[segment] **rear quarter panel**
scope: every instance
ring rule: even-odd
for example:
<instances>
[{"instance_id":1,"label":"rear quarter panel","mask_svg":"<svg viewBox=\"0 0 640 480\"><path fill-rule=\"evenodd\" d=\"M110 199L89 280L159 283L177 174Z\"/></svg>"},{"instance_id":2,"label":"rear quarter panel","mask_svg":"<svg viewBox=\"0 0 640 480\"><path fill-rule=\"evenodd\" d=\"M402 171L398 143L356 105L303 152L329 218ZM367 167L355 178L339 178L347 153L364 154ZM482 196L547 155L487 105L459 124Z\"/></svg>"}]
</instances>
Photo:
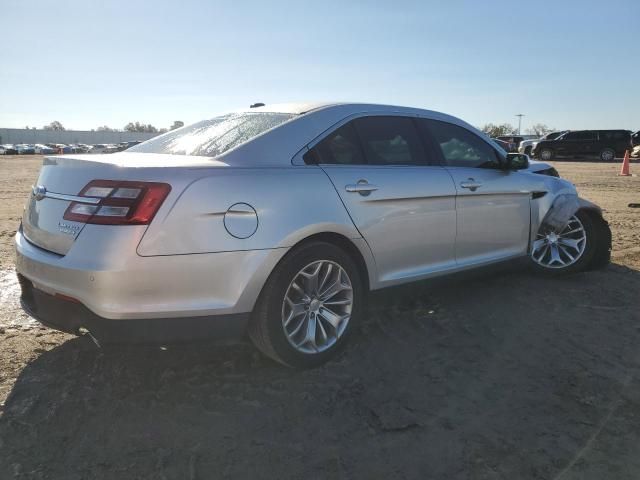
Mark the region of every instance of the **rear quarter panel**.
<instances>
[{"instance_id":1,"label":"rear quarter panel","mask_svg":"<svg viewBox=\"0 0 640 480\"><path fill-rule=\"evenodd\" d=\"M170 207L155 218L145 234L137 249L139 255L146 256L192 254L291 247L299 241L313 234L323 232L335 232L350 238L360 238L360 234L353 224L330 181L319 167L302 167L260 168L233 168L215 169L189 184ZM248 204L256 211L258 223L255 233L247 238L236 238L227 231L224 224L225 214L231 206L240 203Z\"/></svg>"}]
</instances>

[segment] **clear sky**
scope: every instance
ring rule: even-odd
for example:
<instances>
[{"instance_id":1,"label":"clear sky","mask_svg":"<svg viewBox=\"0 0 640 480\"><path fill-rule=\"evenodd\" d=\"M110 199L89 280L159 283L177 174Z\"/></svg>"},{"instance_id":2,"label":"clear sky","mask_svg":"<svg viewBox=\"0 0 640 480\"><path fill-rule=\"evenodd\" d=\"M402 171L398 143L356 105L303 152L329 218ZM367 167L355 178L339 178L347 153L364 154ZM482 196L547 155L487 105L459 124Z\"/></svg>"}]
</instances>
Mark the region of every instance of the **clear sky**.
<instances>
[{"instance_id":1,"label":"clear sky","mask_svg":"<svg viewBox=\"0 0 640 480\"><path fill-rule=\"evenodd\" d=\"M189 123L257 102L274 103L293 101L359 101L423 107L450 113L479 126L489 122L518 124L514 114L524 113L522 129L539 122L558 128L613 128L640 129L640 30L640 0L576 1L398 1L321 0L312 2L298 1L130 0L0 0L2 24L0 59L0 127L39 127L58 119L68 128L89 129L104 125L120 129L131 120L167 127L176 119Z\"/></svg>"}]
</instances>

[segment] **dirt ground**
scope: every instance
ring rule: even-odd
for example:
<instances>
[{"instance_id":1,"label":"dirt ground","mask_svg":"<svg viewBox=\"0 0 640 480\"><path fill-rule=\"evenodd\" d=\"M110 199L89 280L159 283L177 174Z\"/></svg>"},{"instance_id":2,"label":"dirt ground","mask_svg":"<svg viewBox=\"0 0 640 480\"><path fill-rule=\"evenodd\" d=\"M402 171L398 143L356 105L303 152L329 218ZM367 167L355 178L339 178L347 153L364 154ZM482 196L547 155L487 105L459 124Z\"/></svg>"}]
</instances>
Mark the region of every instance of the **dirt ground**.
<instances>
[{"instance_id":1,"label":"dirt ground","mask_svg":"<svg viewBox=\"0 0 640 480\"><path fill-rule=\"evenodd\" d=\"M38 173L39 157L0 158L0 478L69 479L335 478L342 479L381 478L638 479L640 470L640 210L627 207L630 202L640 203L640 177L617 177L618 165L556 161L558 171L577 185L583 196L601 205L612 227L614 243L613 263L606 269L554 280L541 279L518 267L388 290L371 295L369 313L360 332L341 358L313 371L293 371L261 357L248 342L227 347L203 344L166 348L123 348L100 350L87 338L76 338L38 326L19 310L11 244L27 193Z\"/></svg>"}]
</instances>

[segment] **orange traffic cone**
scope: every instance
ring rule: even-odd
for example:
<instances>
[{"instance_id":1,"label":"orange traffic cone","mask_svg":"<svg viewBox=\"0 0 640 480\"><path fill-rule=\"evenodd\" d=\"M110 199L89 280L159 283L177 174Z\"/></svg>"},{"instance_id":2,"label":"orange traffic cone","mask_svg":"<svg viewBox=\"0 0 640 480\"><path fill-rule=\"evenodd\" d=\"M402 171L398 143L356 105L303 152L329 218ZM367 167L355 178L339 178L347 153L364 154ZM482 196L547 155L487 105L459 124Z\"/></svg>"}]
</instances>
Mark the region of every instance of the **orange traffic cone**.
<instances>
[{"instance_id":1,"label":"orange traffic cone","mask_svg":"<svg viewBox=\"0 0 640 480\"><path fill-rule=\"evenodd\" d=\"M623 161L619 175L622 176L631 176L629 163L630 159L629 151L627 149L625 152Z\"/></svg>"}]
</instances>

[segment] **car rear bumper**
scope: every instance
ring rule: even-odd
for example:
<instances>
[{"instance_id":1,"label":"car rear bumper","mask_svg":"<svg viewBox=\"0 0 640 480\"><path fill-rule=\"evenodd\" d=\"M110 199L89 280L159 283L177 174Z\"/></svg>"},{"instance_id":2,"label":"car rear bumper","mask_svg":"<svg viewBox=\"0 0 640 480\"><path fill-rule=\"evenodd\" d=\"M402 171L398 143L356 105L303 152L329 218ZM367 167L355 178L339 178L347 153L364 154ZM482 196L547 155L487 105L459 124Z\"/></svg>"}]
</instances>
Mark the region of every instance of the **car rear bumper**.
<instances>
[{"instance_id":1,"label":"car rear bumper","mask_svg":"<svg viewBox=\"0 0 640 480\"><path fill-rule=\"evenodd\" d=\"M190 317L114 320L98 316L79 302L48 294L34 287L32 282L22 275L18 275L21 288L21 303L25 311L44 325L57 330L73 334L80 334L84 328L101 343L170 343L186 341L211 339L222 340L238 339L244 334L250 313Z\"/></svg>"},{"instance_id":2,"label":"car rear bumper","mask_svg":"<svg viewBox=\"0 0 640 480\"><path fill-rule=\"evenodd\" d=\"M51 253L30 243L19 230L16 235L16 269L27 292L23 300L24 308L41 322L64 331L75 332L80 327L98 331L106 337L144 341L147 336L165 338L154 330L172 332L176 340L203 336L228 336L224 331L243 331L248 317L262 288L273 268L286 252L286 248L184 255L141 257L134 252L142 232L124 227L110 230L114 234L108 235L86 228L82 234L82 244L91 246L90 250L73 248L64 256ZM184 334L175 331L174 327L185 330Z\"/></svg>"}]
</instances>

